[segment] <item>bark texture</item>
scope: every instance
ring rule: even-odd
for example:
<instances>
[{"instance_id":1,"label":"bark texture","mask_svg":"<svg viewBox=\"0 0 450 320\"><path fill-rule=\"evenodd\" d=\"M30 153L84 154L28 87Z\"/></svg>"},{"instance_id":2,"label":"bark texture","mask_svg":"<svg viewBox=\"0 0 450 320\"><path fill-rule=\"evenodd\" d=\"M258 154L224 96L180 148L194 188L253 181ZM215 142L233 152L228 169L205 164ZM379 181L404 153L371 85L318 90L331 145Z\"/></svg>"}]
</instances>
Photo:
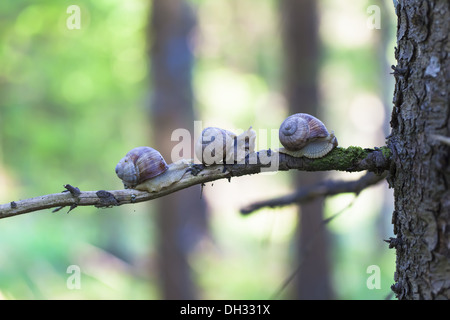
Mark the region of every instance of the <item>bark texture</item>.
<instances>
[{"instance_id":1,"label":"bark texture","mask_svg":"<svg viewBox=\"0 0 450 320\"><path fill-rule=\"evenodd\" d=\"M399 299L450 299L450 192L448 187L450 182L449 145L436 139L435 135L450 137L449 112L450 60L448 39L450 32L450 2L446 0L425 1L421 0L407 0L397 2L396 9L398 20L396 57L398 66L393 67L396 80L391 123L392 132L388 140L388 145L392 151L391 174L389 181L394 190L395 200L395 210L393 214L394 232L398 238L391 240L391 246L397 249L395 284L391 287Z\"/></svg>"}]
</instances>

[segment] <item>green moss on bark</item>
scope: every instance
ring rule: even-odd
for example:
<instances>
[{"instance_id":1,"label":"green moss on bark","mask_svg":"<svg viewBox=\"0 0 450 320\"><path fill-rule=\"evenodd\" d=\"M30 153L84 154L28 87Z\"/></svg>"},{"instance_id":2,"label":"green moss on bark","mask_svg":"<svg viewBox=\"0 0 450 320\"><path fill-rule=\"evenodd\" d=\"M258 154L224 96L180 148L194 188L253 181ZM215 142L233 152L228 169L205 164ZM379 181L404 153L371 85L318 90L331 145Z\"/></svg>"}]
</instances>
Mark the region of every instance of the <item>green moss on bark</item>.
<instances>
[{"instance_id":1,"label":"green moss on bark","mask_svg":"<svg viewBox=\"0 0 450 320\"><path fill-rule=\"evenodd\" d=\"M335 170L342 171L353 171L352 169L361 161L367 158L369 150L358 147L351 146L347 148L337 147L324 157L322 158L312 160L308 169L310 171Z\"/></svg>"},{"instance_id":2,"label":"green moss on bark","mask_svg":"<svg viewBox=\"0 0 450 320\"><path fill-rule=\"evenodd\" d=\"M385 158L390 160L390 159L392 155L391 149L389 147L385 146L380 148L382 153Z\"/></svg>"}]
</instances>

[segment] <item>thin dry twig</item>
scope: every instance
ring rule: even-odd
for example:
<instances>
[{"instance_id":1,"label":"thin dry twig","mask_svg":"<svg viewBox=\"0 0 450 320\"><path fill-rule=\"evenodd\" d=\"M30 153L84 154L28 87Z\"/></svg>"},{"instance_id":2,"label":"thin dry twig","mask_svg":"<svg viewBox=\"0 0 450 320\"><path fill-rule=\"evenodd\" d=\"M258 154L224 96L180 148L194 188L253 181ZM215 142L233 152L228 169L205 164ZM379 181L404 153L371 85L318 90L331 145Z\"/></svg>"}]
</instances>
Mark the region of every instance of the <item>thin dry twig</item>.
<instances>
[{"instance_id":1,"label":"thin dry twig","mask_svg":"<svg viewBox=\"0 0 450 320\"><path fill-rule=\"evenodd\" d=\"M372 172L368 172L359 179L350 181L332 180L328 180L322 181L314 185L301 188L291 194L280 197L253 203L241 209L242 214L247 215L257 210L267 207L272 208L290 205L295 203L298 204L307 202L319 197L325 197L343 193L353 193L358 194L364 189L385 179L387 175L387 171L381 174L376 174Z\"/></svg>"},{"instance_id":2,"label":"thin dry twig","mask_svg":"<svg viewBox=\"0 0 450 320\"><path fill-rule=\"evenodd\" d=\"M443 143L447 145L450 145L450 137L434 134L430 136L433 138L433 139Z\"/></svg>"}]
</instances>

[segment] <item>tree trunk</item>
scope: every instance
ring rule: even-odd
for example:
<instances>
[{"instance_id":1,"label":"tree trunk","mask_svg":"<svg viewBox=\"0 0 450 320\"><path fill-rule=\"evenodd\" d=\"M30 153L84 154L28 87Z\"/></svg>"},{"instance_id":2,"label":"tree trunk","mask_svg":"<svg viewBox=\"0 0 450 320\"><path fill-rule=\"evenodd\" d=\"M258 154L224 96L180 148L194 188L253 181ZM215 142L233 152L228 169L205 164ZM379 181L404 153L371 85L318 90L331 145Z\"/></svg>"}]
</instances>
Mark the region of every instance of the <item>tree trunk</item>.
<instances>
[{"instance_id":1,"label":"tree trunk","mask_svg":"<svg viewBox=\"0 0 450 320\"><path fill-rule=\"evenodd\" d=\"M390 241L390 247L395 247L397 251L395 284L391 287L399 299L450 299L450 196L449 185L450 181L449 144L443 137L450 137L449 111L450 61L450 48L448 40L450 32L450 2L446 0L405 0L397 2L396 11L398 19L396 59L398 65L393 69L396 80L391 121L392 132L388 140L388 145L394 154L389 182L394 189L395 209L393 215L394 233L398 236Z\"/></svg>"},{"instance_id":2,"label":"tree trunk","mask_svg":"<svg viewBox=\"0 0 450 320\"><path fill-rule=\"evenodd\" d=\"M310 0L300 1L296 0L282 0L281 5L281 10L284 46L285 80L287 100L289 105L290 114L302 112L311 114L318 117L318 109L319 101L317 80L318 76L319 56L318 23L316 0ZM323 199L318 198L300 206L300 223L297 235L297 263L300 267L294 295L296 299L330 299L332 295L329 272L327 235L326 229L321 227L323 219ZM295 175L297 188L315 184L323 179L323 174L319 172L301 172Z\"/></svg>"},{"instance_id":3,"label":"tree trunk","mask_svg":"<svg viewBox=\"0 0 450 320\"><path fill-rule=\"evenodd\" d=\"M193 55L189 42L190 35L195 25L195 17L192 9L184 0L154 0L152 10L152 22L149 37L152 44L151 57L151 67L153 83L152 108L152 125L156 150L160 151L164 158L170 162L172 146L170 141L173 130L183 127L193 133L194 114L193 105L193 94L191 82L191 71L193 63ZM200 186L181 191L158 200L157 205L158 255L159 277L163 299L194 299L198 297L188 261L188 257L197 240L203 235L206 229L206 205L200 198ZM185 158L191 158L193 155L181 155Z\"/></svg>"}]
</instances>

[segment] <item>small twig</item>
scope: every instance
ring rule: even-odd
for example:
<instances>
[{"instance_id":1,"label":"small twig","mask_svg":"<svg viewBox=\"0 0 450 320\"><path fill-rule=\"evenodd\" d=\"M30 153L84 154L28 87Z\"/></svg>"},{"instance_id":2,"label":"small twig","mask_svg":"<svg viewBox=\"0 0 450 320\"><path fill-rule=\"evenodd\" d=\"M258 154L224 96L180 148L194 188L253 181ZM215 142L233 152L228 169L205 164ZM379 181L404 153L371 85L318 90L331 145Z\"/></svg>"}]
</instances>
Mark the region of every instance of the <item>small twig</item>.
<instances>
[{"instance_id":1,"label":"small twig","mask_svg":"<svg viewBox=\"0 0 450 320\"><path fill-rule=\"evenodd\" d=\"M383 240L384 242L389 243L389 249L396 248L402 245L403 243L403 241L401 236L395 238L391 237L388 239Z\"/></svg>"},{"instance_id":2,"label":"small twig","mask_svg":"<svg viewBox=\"0 0 450 320\"><path fill-rule=\"evenodd\" d=\"M53 211L58 211L67 206L74 208L80 206L90 206L103 207L112 205L111 201L105 202L105 198L99 196L98 191L81 191L78 197L73 197L70 192L65 192L50 194L23 200L14 201L15 205L13 208L8 202L8 204L0 205L0 219L40 210L52 208L57 208ZM152 195L147 192L130 189L125 189L123 190L118 190L108 191L117 201L117 205L147 201Z\"/></svg>"},{"instance_id":3,"label":"small twig","mask_svg":"<svg viewBox=\"0 0 450 320\"><path fill-rule=\"evenodd\" d=\"M69 184L65 184L67 185L63 185L65 186L63 187L67 189L61 192L69 192L71 193L73 197L78 198L81 193L80 189L77 187L73 187L73 186Z\"/></svg>"},{"instance_id":4,"label":"small twig","mask_svg":"<svg viewBox=\"0 0 450 320\"><path fill-rule=\"evenodd\" d=\"M450 137L443 136L441 135L433 134L430 136L434 139L447 145L450 145Z\"/></svg>"},{"instance_id":5,"label":"small twig","mask_svg":"<svg viewBox=\"0 0 450 320\"><path fill-rule=\"evenodd\" d=\"M302 188L291 194L276 198L253 203L241 209L242 214L246 215L262 208L268 207L272 208L286 206L295 203L299 204L307 202L319 197L325 197L343 193L353 193L358 194L364 189L385 179L387 175L387 171L379 175L375 174L372 172L368 172L363 176L356 180L351 181L329 180L322 181L314 185Z\"/></svg>"},{"instance_id":6,"label":"small twig","mask_svg":"<svg viewBox=\"0 0 450 320\"><path fill-rule=\"evenodd\" d=\"M74 197L75 201L75 203L71 204L69 209L67 213L68 213L77 207L80 199L79 198L79 197L81 194L80 188L76 187L71 186L73 185L67 184L63 186L67 189L61 192L70 192L70 194ZM52 212L56 212L65 207L63 206L52 211Z\"/></svg>"}]
</instances>

